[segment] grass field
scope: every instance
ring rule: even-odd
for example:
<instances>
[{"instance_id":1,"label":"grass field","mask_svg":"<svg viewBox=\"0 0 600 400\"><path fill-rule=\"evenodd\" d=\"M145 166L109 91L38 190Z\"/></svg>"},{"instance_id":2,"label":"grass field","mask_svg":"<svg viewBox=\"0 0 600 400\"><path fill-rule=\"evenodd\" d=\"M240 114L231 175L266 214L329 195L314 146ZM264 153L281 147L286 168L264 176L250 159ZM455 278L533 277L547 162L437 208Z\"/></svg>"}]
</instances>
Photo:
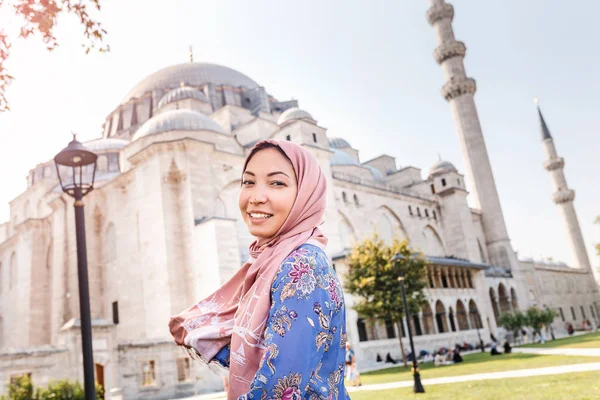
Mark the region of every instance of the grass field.
<instances>
[{"instance_id":1,"label":"grass field","mask_svg":"<svg viewBox=\"0 0 600 400\"><path fill-rule=\"evenodd\" d=\"M520 378L466 382L453 384L424 386L426 393L416 395L412 393L412 388L393 389L389 390L350 393L352 400L395 400L399 399L426 400L447 400L451 399L470 400L514 399L533 400L597 400L600 396L600 382L598 370L590 372Z\"/></svg>"},{"instance_id":2,"label":"grass field","mask_svg":"<svg viewBox=\"0 0 600 400\"><path fill-rule=\"evenodd\" d=\"M422 379L473 374L479 373L496 372L511 370L557 366L572 364L595 362L599 362L600 358L596 357L574 356L558 356L523 354L516 353L491 357L487 351L486 353L477 353L464 356L464 362L459 364L436 367L431 363L424 364L420 367ZM401 381L408 380L412 380L412 374L409 368L405 368L401 366L372 372L361 374L362 385Z\"/></svg>"},{"instance_id":3,"label":"grass field","mask_svg":"<svg viewBox=\"0 0 600 400\"><path fill-rule=\"evenodd\" d=\"M599 332L575 336L570 337L547 342L543 344L534 344L524 345L520 347L545 348L600 348L600 332Z\"/></svg>"}]
</instances>

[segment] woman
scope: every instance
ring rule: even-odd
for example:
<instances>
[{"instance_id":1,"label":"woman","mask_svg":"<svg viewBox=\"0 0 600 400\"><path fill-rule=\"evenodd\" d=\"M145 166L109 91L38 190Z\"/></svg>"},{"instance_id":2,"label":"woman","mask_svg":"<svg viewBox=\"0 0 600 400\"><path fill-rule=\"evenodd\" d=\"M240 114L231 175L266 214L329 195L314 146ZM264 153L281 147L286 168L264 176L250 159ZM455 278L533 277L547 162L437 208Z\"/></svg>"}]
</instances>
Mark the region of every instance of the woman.
<instances>
[{"instance_id":1,"label":"woman","mask_svg":"<svg viewBox=\"0 0 600 400\"><path fill-rule=\"evenodd\" d=\"M326 205L326 180L316 160L308 151L293 143L268 140L257 143L244 163L239 205L242 217L250 232L256 239L250 246L250 258L234 276L212 295L170 319L170 330L177 344L187 347L193 354L208 363L216 362L229 369L228 400L265 398L290 400L309 399L349 399L344 386L344 357L346 340L345 307L340 283L324 251L327 240L317 227L321 223Z\"/></svg>"}]
</instances>

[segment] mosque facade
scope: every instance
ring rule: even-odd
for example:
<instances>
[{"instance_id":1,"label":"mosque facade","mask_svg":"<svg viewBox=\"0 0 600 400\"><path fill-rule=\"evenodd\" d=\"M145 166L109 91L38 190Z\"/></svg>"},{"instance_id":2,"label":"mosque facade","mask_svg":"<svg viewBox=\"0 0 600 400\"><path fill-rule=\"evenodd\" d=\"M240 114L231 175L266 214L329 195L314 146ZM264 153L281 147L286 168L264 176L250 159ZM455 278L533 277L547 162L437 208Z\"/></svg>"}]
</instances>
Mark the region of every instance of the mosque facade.
<instances>
[{"instance_id":1,"label":"mosque facade","mask_svg":"<svg viewBox=\"0 0 600 400\"><path fill-rule=\"evenodd\" d=\"M466 74L463 61L467 46L455 39L452 27L454 8L442 0L431 0L427 18L439 40L434 55L446 78L441 91L452 110L467 170L462 173L450 162L441 160L426 171L414 166L399 167L395 158L385 154L365 162L347 140L328 136L326 129L294 100L280 101L269 94L264 87L238 71L219 65L193 62L167 67L146 77L130 91L104 121L102 137L84 144L99 155L95 190L85 197L85 209L95 372L110 398L168 399L223 389L219 373L195 362L174 344L167 328L168 318L209 294L230 278L248 257L248 244L252 241L240 217L237 202L243 161L253 144L264 138L291 141L305 147L317 158L328 180L327 207L322 229L329 238L327 252L342 279L347 269L346 258L353 243L376 232L387 243L394 237L405 238L428 259L426 296L429 302L403 326L404 334L410 324L417 350L464 343L490 342L490 333L501 339L506 333L496 324L501 313L533 306L556 309L558 316L553 325L556 334L563 333L570 322L576 328L588 319L595 327L599 322L600 296L574 208L575 192L568 188L563 170L564 164L540 111L542 144L548 158L545 164L556 190L553 196L566 227L566 238L577 264L570 266L518 259L510 243L474 99L477 83ZM61 190L52 159L33 167L27 178L28 188L10 202L10 220L0 225L0 393L12 377L29 373L36 385L64 377L83 380L73 203ZM364 320L352 309L353 297L346 294L349 338L360 360L374 361L377 355L399 357L398 330L389 322ZM474 208L466 202L473 195Z\"/></svg>"}]
</instances>

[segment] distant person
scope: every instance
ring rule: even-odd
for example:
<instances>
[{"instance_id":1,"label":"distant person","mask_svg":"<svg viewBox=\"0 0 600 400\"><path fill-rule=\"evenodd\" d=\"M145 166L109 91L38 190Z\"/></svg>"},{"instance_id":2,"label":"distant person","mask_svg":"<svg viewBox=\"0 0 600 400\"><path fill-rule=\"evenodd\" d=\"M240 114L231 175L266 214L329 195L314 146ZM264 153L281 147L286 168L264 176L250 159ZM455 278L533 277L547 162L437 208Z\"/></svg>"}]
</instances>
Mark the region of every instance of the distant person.
<instances>
[{"instance_id":1,"label":"distant person","mask_svg":"<svg viewBox=\"0 0 600 400\"><path fill-rule=\"evenodd\" d=\"M350 343L346 343L346 353L345 358L346 372L346 376L351 386L360 386L361 384L360 379L360 375L357 368L355 354L351 347Z\"/></svg>"},{"instance_id":2,"label":"distant person","mask_svg":"<svg viewBox=\"0 0 600 400\"><path fill-rule=\"evenodd\" d=\"M490 354L491 354L491 356L501 355L503 353L498 352L497 348L497 344L494 342L492 342Z\"/></svg>"},{"instance_id":3,"label":"distant person","mask_svg":"<svg viewBox=\"0 0 600 400\"><path fill-rule=\"evenodd\" d=\"M398 362L392 358L390 353L388 352L386 356L386 358L385 362L388 363L396 364Z\"/></svg>"},{"instance_id":4,"label":"distant person","mask_svg":"<svg viewBox=\"0 0 600 400\"><path fill-rule=\"evenodd\" d=\"M458 363L463 362L463 359L460 353L460 347L458 346L456 346L452 359L453 363Z\"/></svg>"},{"instance_id":5,"label":"distant person","mask_svg":"<svg viewBox=\"0 0 600 400\"><path fill-rule=\"evenodd\" d=\"M569 335L573 335L574 331L573 325L570 323L568 323L567 327L567 331Z\"/></svg>"},{"instance_id":6,"label":"distant person","mask_svg":"<svg viewBox=\"0 0 600 400\"><path fill-rule=\"evenodd\" d=\"M505 355L506 354L510 354L512 351L512 349L508 341L509 340L505 340L503 346Z\"/></svg>"}]
</instances>

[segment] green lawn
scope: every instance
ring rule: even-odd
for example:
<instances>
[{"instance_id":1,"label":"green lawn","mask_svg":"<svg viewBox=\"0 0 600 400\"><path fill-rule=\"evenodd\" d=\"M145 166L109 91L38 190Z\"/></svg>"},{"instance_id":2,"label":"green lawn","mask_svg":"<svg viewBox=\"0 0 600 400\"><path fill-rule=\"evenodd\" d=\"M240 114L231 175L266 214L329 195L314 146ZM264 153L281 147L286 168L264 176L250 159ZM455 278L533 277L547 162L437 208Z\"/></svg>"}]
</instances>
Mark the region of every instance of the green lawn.
<instances>
[{"instance_id":1,"label":"green lawn","mask_svg":"<svg viewBox=\"0 0 600 400\"><path fill-rule=\"evenodd\" d=\"M515 399L538 400L587 400L598 399L600 395L600 381L598 371L520 378L466 382L453 384L425 386L426 394L412 394L412 388L406 388L377 391L369 391L350 393L351 400L393 400L402 399L425 400L447 400L451 399L470 400Z\"/></svg>"},{"instance_id":2,"label":"green lawn","mask_svg":"<svg viewBox=\"0 0 600 400\"><path fill-rule=\"evenodd\" d=\"M521 347L546 348L600 348L600 332L599 332L569 337L552 341L548 341L543 344L534 344L524 345Z\"/></svg>"},{"instance_id":3,"label":"green lawn","mask_svg":"<svg viewBox=\"0 0 600 400\"><path fill-rule=\"evenodd\" d=\"M422 379L473 374L479 373L496 372L510 370L545 367L592 362L599 362L600 358L596 357L576 356L558 356L523 354L515 353L507 355L496 356L492 357L488 352L484 353L477 353L464 356L464 362L459 364L436 367L431 363L424 364L420 367ZM413 379L409 368L399 367L394 367L382 370L361 374L361 380L363 385L401 381Z\"/></svg>"}]
</instances>

